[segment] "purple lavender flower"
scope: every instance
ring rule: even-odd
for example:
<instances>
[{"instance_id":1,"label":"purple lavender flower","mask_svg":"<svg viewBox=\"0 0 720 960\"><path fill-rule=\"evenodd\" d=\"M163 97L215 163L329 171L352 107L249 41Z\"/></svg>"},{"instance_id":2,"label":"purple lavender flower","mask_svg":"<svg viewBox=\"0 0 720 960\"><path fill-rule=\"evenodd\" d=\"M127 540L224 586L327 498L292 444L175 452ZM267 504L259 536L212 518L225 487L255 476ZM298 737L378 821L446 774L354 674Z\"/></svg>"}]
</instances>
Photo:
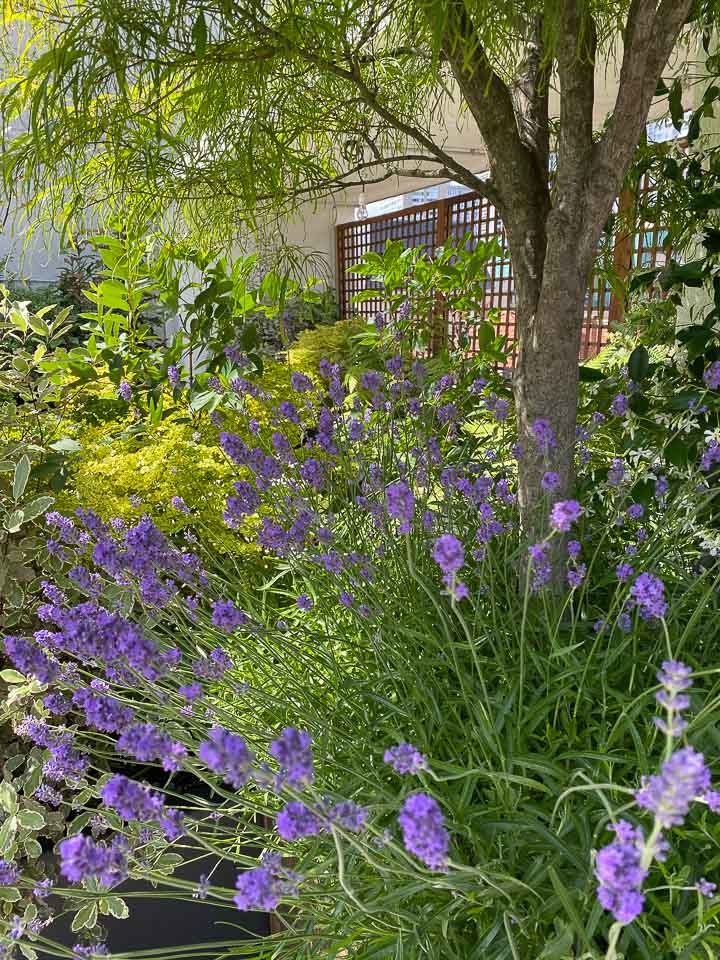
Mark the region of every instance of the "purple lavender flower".
<instances>
[{"instance_id":1,"label":"purple lavender flower","mask_svg":"<svg viewBox=\"0 0 720 960\"><path fill-rule=\"evenodd\" d=\"M597 853L595 874L599 882L598 899L603 908L611 913L619 923L626 924L631 922L642 912L644 905L644 897L641 891L647 872L641 865L642 850L644 843L644 836L640 828L635 828L626 821L621 820L610 828L617 834L615 840Z\"/></svg>"},{"instance_id":2,"label":"purple lavender flower","mask_svg":"<svg viewBox=\"0 0 720 960\"><path fill-rule=\"evenodd\" d=\"M358 833L362 831L365 827L368 815L367 808L360 806L352 801L341 801L330 808L327 813L326 818L327 823L334 825L351 832Z\"/></svg>"},{"instance_id":3,"label":"purple lavender flower","mask_svg":"<svg viewBox=\"0 0 720 960\"><path fill-rule=\"evenodd\" d=\"M130 402L132 400L133 392L132 388L129 382L125 380L121 380L118 389L118 396L126 402Z\"/></svg>"},{"instance_id":4,"label":"purple lavender flower","mask_svg":"<svg viewBox=\"0 0 720 960\"><path fill-rule=\"evenodd\" d=\"M86 879L94 879L107 886L111 886L124 880L127 874L127 861L126 846L123 839L119 838L110 845L94 841L91 837L81 833L61 840L57 846L60 857L60 872L69 882L81 882Z\"/></svg>"},{"instance_id":5,"label":"purple lavender flower","mask_svg":"<svg viewBox=\"0 0 720 960\"><path fill-rule=\"evenodd\" d=\"M176 389L180 386L181 380L181 374L179 368L175 365L170 365L167 370L168 381L172 389Z\"/></svg>"},{"instance_id":6,"label":"purple lavender flower","mask_svg":"<svg viewBox=\"0 0 720 960\"><path fill-rule=\"evenodd\" d=\"M579 555L581 553L582 547L579 541L575 540L570 540L567 544L567 551L570 558L576 559Z\"/></svg>"},{"instance_id":7,"label":"purple lavender flower","mask_svg":"<svg viewBox=\"0 0 720 960\"><path fill-rule=\"evenodd\" d=\"M222 679L226 672L233 667L233 661L221 647L216 647L210 651L207 657L200 657L192 663L192 670L194 675L199 678L217 680Z\"/></svg>"},{"instance_id":8,"label":"purple lavender flower","mask_svg":"<svg viewBox=\"0 0 720 960\"><path fill-rule=\"evenodd\" d=\"M667 660L662 662L662 668L657 674L658 681L663 684L667 691L674 694L687 689L692 685L692 668L679 661Z\"/></svg>"},{"instance_id":9,"label":"purple lavender flower","mask_svg":"<svg viewBox=\"0 0 720 960\"><path fill-rule=\"evenodd\" d=\"M312 749L312 739L307 732L288 727L284 729L279 737L271 743L269 751L272 757L278 761L280 768L279 783L285 783L294 787L300 787L314 783L314 775Z\"/></svg>"},{"instance_id":10,"label":"purple lavender flower","mask_svg":"<svg viewBox=\"0 0 720 960\"><path fill-rule=\"evenodd\" d=\"M303 803L291 800L277 816L276 824L279 835L282 839L290 841L300 838L319 834L323 828L321 819Z\"/></svg>"},{"instance_id":11,"label":"purple lavender flower","mask_svg":"<svg viewBox=\"0 0 720 960\"><path fill-rule=\"evenodd\" d=\"M106 945L100 942L96 942L89 944L75 944L73 947L73 960L92 960L92 958L103 957L109 956L109 951Z\"/></svg>"},{"instance_id":12,"label":"purple lavender flower","mask_svg":"<svg viewBox=\"0 0 720 960\"><path fill-rule=\"evenodd\" d=\"M236 881L236 887L238 891L233 900L240 911L255 910L267 912L275 910L282 897L289 892L288 883L277 876L276 872L265 866L246 871L239 875Z\"/></svg>"},{"instance_id":13,"label":"purple lavender flower","mask_svg":"<svg viewBox=\"0 0 720 960\"><path fill-rule=\"evenodd\" d=\"M173 496L170 501L171 506L176 510L183 513L188 514L191 512L190 509L185 502L182 497L178 496Z\"/></svg>"},{"instance_id":14,"label":"purple lavender flower","mask_svg":"<svg viewBox=\"0 0 720 960\"><path fill-rule=\"evenodd\" d=\"M317 490L321 490L325 482L325 473L322 465L319 460L311 457L304 461L300 468L300 475L302 480Z\"/></svg>"},{"instance_id":15,"label":"purple lavender flower","mask_svg":"<svg viewBox=\"0 0 720 960\"><path fill-rule=\"evenodd\" d=\"M428 770L427 757L421 753L410 743L403 742L395 746L387 749L383 756L384 763L391 765L395 771L401 774L414 774L422 770Z\"/></svg>"},{"instance_id":16,"label":"purple lavender flower","mask_svg":"<svg viewBox=\"0 0 720 960\"><path fill-rule=\"evenodd\" d=\"M311 379L303 373L297 372L293 372L291 375L291 385L293 390L299 393L307 392L312 390L314 385Z\"/></svg>"},{"instance_id":17,"label":"purple lavender flower","mask_svg":"<svg viewBox=\"0 0 720 960\"><path fill-rule=\"evenodd\" d=\"M616 566L615 573L617 578L621 583L626 581L635 574L633 568L628 562L622 562Z\"/></svg>"},{"instance_id":18,"label":"purple lavender flower","mask_svg":"<svg viewBox=\"0 0 720 960\"><path fill-rule=\"evenodd\" d=\"M703 372L703 380L707 388L713 390L718 390L720 387L720 361L715 361Z\"/></svg>"},{"instance_id":19,"label":"purple lavender flower","mask_svg":"<svg viewBox=\"0 0 720 960\"><path fill-rule=\"evenodd\" d=\"M445 575L453 575L461 569L465 561L463 545L460 540L451 534L442 534L435 542L433 549L433 558Z\"/></svg>"},{"instance_id":20,"label":"purple lavender flower","mask_svg":"<svg viewBox=\"0 0 720 960\"><path fill-rule=\"evenodd\" d=\"M531 428L533 435L540 450L545 456L551 451L550 450L557 446L557 441L551 426L548 420L543 418L539 418L534 421Z\"/></svg>"},{"instance_id":21,"label":"purple lavender flower","mask_svg":"<svg viewBox=\"0 0 720 960\"><path fill-rule=\"evenodd\" d=\"M125 820L144 823L157 822L164 830L168 839L174 840L183 834L181 811L166 809L161 795L147 787L120 774L116 774L105 783L100 792L101 798L105 806L113 810Z\"/></svg>"},{"instance_id":22,"label":"purple lavender flower","mask_svg":"<svg viewBox=\"0 0 720 960\"><path fill-rule=\"evenodd\" d=\"M325 358L322 358L319 363L319 371L322 378L329 381L331 378L339 376L341 371L339 366L331 362Z\"/></svg>"},{"instance_id":23,"label":"purple lavender flower","mask_svg":"<svg viewBox=\"0 0 720 960\"><path fill-rule=\"evenodd\" d=\"M587 568L585 564L579 564L574 568L572 568L567 571L566 576L568 584L572 589L575 589L582 585L587 572Z\"/></svg>"},{"instance_id":24,"label":"purple lavender flower","mask_svg":"<svg viewBox=\"0 0 720 960\"><path fill-rule=\"evenodd\" d=\"M713 896L717 888L716 884L704 878L700 878L696 883L695 886L698 892L704 897L708 898Z\"/></svg>"},{"instance_id":25,"label":"purple lavender flower","mask_svg":"<svg viewBox=\"0 0 720 960\"><path fill-rule=\"evenodd\" d=\"M555 489L559 483L559 474L554 471L548 471L543 474L541 481L541 487L543 491L549 492Z\"/></svg>"},{"instance_id":26,"label":"purple lavender flower","mask_svg":"<svg viewBox=\"0 0 720 960\"><path fill-rule=\"evenodd\" d=\"M704 472L710 471L714 465L720 462L720 443L713 439L711 439L702 455L700 463L700 469Z\"/></svg>"},{"instance_id":27,"label":"purple lavender flower","mask_svg":"<svg viewBox=\"0 0 720 960\"><path fill-rule=\"evenodd\" d=\"M46 684L50 683L57 677L59 668L57 663L49 658L45 652L35 643L24 638L11 636L6 636L3 642L6 654L21 673L35 676L41 683Z\"/></svg>"},{"instance_id":28,"label":"purple lavender flower","mask_svg":"<svg viewBox=\"0 0 720 960\"><path fill-rule=\"evenodd\" d=\"M182 685L178 688L178 692L186 701L193 702L203 696L203 689L201 684L197 682L193 682L189 684Z\"/></svg>"},{"instance_id":29,"label":"purple lavender flower","mask_svg":"<svg viewBox=\"0 0 720 960\"><path fill-rule=\"evenodd\" d=\"M403 534L409 533L415 509L415 498L413 493L406 481L398 481L388 486L386 492L386 506L389 516L399 521L399 532Z\"/></svg>"},{"instance_id":30,"label":"purple lavender flower","mask_svg":"<svg viewBox=\"0 0 720 960\"><path fill-rule=\"evenodd\" d=\"M307 612L313 609L314 605L312 600L307 594L302 594L297 597L296 602L297 607L301 610Z\"/></svg>"},{"instance_id":31,"label":"purple lavender flower","mask_svg":"<svg viewBox=\"0 0 720 960\"><path fill-rule=\"evenodd\" d=\"M117 740L116 748L119 753L128 754L141 761L145 762L160 761L163 769L170 771L178 770L186 753L185 747L172 739L169 735L160 730L152 723L139 723L126 728Z\"/></svg>"},{"instance_id":32,"label":"purple lavender flower","mask_svg":"<svg viewBox=\"0 0 720 960\"><path fill-rule=\"evenodd\" d=\"M134 713L132 709L123 705L114 697L100 693L96 693L88 689L78 689L73 696L73 703L83 709L87 724L91 727L104 732L119 732L126 729L132 722L134 718Z\"/></svg>"},{"instance_id":33,"label":"purple lavender flower","mask_svg":"<svg viewBox=\"0 0 720 960\"><path fill-rule=\"evenodd\" d=\"M551 511L550 520L551 525L555 530L563 532L569 531L571 527L579 518L584 511L578 501L574 500L567 500L565 501L559 501L554 504Z\"/></svg>"},{"instance_id":34,"label":"purple lavender flower","mask_svg":"<svg viewBox=\"0 0 720 960\"><path fill-rule=\"evenodd\" d=\"M0 886L13 886L20 876L20 869L14 862L4 859L0 859Z\"/></svg>"},{"instance_id":35,"label":"purple lavender flower","mask_svg":"<svg viewBox=\"0 0 720 960\"><path fill-rule=\"evenodd\" d=\"M382 390L384 383L384 379L382 373L373 370L369 370L362 373L360 380L360 387L373 393L378 393Z\"/></svg>"},{"instance_id":36,"label":"purple lavender flower","mask_svg":"<svg viewBox=\"0 0 720 960\"><path fill-rule=\"evenodd\" d=\"M644 514L644 507L639 503L632 503L627 510L627 514L629 518L634 520L638 520L642 518Z\"/></svg>"},{"instance_id":37,"label":"purple lavender flower","mask_svg":"<svg viewBox=\"0 0 720 960\"><path fill-rule=\"evenodd\" d=\"M420 793L412 795L406 799L402 806L398 819L406 849L421 860L433 871L445 871L447 867L449 836L444 824L444 817L436 800L429 795Z\"/></svg>"},{"instance_id":38,"label":"purple lavender flower","mask_svg":"<svg viewBox=\"0 0 720 960\"><path fill-rule=\"evenodd\" d=\"M61 792L48 784L42 782L35 791L33 795L37 801L47 806L57 808L63 801L63 796Z\"/></svg>"},{"instance_id":39,"label":"purple lavender flower","mask_svg":"<svg viewBox=\"0 0 720 960\"><path fill-rule=\"evenodd\" d=\"M242 610L238 609L232 601L228 600L218 600L214 602L212 609L212 624L227 633L231 633L239 627L247 625L249 621L249 617Z\"/></svg>"},{"instance_id":40,"label":"purple lavender flower","mask_svg":"<svg viewBox=\"0 0 720 960\"><path fill-rule=\"evenodd\" d=\"M617 416L624 416L628 410L628 400L627 396L619 392L613 399L610 407L611 413Z\"/></svg>"},{"instance_id":41,"label":"purple lavender flower","mask_svg":"<svg viewBox=\"0 0 720 960\"><path fill-rule=\"evenodd\" d=\"M223 517L227 526L236 527L243 518L256 512L261 503L261 499L255 487L247 481L238 481L233 484L236 495L227 496L226 509Z\"/></svg>"},{"instance_id":42,"label":"purple lavender flower","mask_svg":"<svg viewBox=\"0 0 720 960\"><path fill-rule=\"evenodd\" d=\"M639 608L640 614L643 619L663 618L668 605L664 598L664 583L660 578L648 573L642 573L636 579L630 591L630 597L631 603Z\"/></svg>"},{"instance_id":43,"label":"purple lavender flower","mask_svg":"<svg viewBox=\"0 0 720 960\"><path fill-rule=\"evenodd\" d=\"M61 716L67 713L70 709L72 705L71 699L65 694L58 692L49 692L43 699L43 704L50 713L55 716Z\"/></svg>"},{"instance_id":44,"label":"purple lavender flower","mask_svg":"<svg viewBox=\"0 0 720 960\"><path fill-rule=\"evenodd\" d=\"M445 424L455 421L459 417L459 412L455 404L451 403L447 403L437 408L437 416L440 423Z\"/></svg>"},{"instance_id":45,"label":"purple lavender flower","mask_svg":"<svg viewBox=\"0 0 720 960\"><path fill-rule=\"evenodd\" d=\"M71 738L49 747L50 755L43 765L43 774L46 779L56 782L66 781L73 784L80 780L84 775L89 765L89 758L73 747Z\"/></svg>"},{"instance_id":46,"label":"purple lavender flower","mask_svg":"<svg viewBox=\"0 0 720 960\"><path fill-rule=\"evenodd\" d=\"M249 780L253 761L253 757L242 737L216 725L209 732L208 740L201 743L198 749L198 756L208 767L237 789L243 786Z\"/></svg>"},{"instance_id":47,"label":"purple lavender flower","mask_svg":"<svg viewBox=\"0 0 720 960\"><path fill-rule=\"evenodd\" d=\"M623 482L626 477L625 465L622 459L618 458L614 458L611 462L607 477L608 483L612 486L618 486Z\"/></svg>"},{"instance_id":48,"label":"purple lavender flower","mask_svg":"<svg viewBox=\"0 0 720 960\"><path fill-rule=\"evenodd\" d=\"M658 823L664 828L682 825L693 800L700 798L710 789L711 781L710 771L705 764L703 755L690 746L675 751L662 765L660 774L642 778L641 789L634 795L638 805L653 812Z\"/></svg>"},{"instance_id":49,"label":"purple lavender flower","mask_svg":"<svg viewBox=\"0 0 720 960\"><path fill-rule=\"evenodd\" d=\"M548 553L549 549L547 542L541 542L528 547L528 553L531 563L531 581L530 588L533 593L537 592L550 581L552 574L552 569Z\"/></svg>"},{"instance_id":50,"label":"purple lavender flower","mask_svg":"<svg viewBox=\"0 0 720 960\"><path fill-rule=\"evenodd\" d=\"M355 600L353 594L346 591L341 591L338 598L340 604L346 607L353 607Z\"/></svg>"},{"instance_id":51,"label":"purple lavender flower","mask_svg":"<svg viewBox=\"0 0 720 960\"><path fill-rule=\"evenodd\" d=\"M506 421L509 414L509 401L501 398L495 398L491 408L489 404L488 405L495 418L498 422L502 422Z\"/></svg>"},{"instance_id":52,"label":"purple lavender flower","mask_svg":"<svg viewBox=\"0 0 720 960\"><path fill-rule=\"evenodd\" d=\"M403 367L403 360L402 355L398 354L385 362L386 370L394 376L398 376L402 373Z\"/></svg>"}]
</instances>

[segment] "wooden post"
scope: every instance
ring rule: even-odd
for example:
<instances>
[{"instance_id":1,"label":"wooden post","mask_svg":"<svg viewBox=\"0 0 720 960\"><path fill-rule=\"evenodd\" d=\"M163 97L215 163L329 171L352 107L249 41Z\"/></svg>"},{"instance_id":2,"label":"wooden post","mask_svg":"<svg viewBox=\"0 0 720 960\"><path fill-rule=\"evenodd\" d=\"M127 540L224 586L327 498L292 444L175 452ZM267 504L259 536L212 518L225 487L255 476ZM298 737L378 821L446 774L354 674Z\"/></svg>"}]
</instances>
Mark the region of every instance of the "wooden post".
<instances>
[{"instance_id":1,"label":"wooden post","mask_svg":"<svg viewBox=\"0 0 720 960\"><path fill-rule=\"evenodd\" d=\"M636 195L631 189L624 189L619 196L613 257L613 266L615 277L624 283L632 268L633 238L635 230L635 217ZM608 321L610 325L622 322L625 311L625 301L624 290L620 297L615 290L611 296Z\"/></svg>"},{"instance_id":2,"label":"wooden post","mask_svg":"<svg viewBox=\"0 0 720 960\"><path fill-rule=\"evenodd\" d=\"M429 348L430 356L436 356L442 349L446 343L448 335L448 315L442 295L437 294L434 314L431 318L431 331ZM447 198L441 198L436 205L437 214L435 228L434 244L435 248L442 246L448 238L449 228L449 207Z\"/></svg>"},{"instance_id":3,"label":"wooden post","mask_svg":"<svg viewBox=\"0 0 720 960\"><path fill-rule=\"evenodd\" d=\"M341 320L348 319L346 315L347 304L346 301L346 276L345 278L346 266L344 260L344 248L343 239L344 225L340 224L335 226L336 242L336 260L335 264L336 272L336 281L338 297L339 316Z\"/></svg>"}]
</instances>

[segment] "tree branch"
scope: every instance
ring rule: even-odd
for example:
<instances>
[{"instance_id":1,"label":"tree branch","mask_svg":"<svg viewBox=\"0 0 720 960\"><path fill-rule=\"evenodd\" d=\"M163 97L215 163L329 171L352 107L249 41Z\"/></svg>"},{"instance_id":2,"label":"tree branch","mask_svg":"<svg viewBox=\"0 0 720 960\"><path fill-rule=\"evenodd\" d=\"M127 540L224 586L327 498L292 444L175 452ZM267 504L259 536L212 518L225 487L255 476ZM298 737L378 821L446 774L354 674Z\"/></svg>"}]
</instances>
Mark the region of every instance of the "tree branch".
<instances>
[{"instance_id":1,"label":"tree branch","mask_svg":"<svg viewBox=\"0 0 720 960\"><path fill-rule=\"evenodd\" d=\"M531 27L530 34L526 44L526 57L523 71L517 83L517 114L521 139L535 153L539 170L547 172L549 168L549 88L551 68L550 63L545 61L542 33L542 17L536 17Z\"/></svg>"},{"instance_id":2,"label":"tree branch","mask_svg":"<svg viewBox=\"0 0 720 960\"><path fill-rule=\"evenodd\" d=\"M584 10L583 0L564 0L561 13L561 23L557 57L560 86L560 124L557 167L555 182L557 198L556 209L574 218L578 216L583 200L593 147L593 111L595 94L594 77L597 36L595 23L591 15Z\"/></svg>"},{"instance_id":3,"label":"tree branch","mask_svg":"<svg viewBox=\"0 0 720 960\"><path fill-rule=\"evenodd\" d=\"M546 245L545 224L550 204L547 167L541 170L535 149L524 142L520 132L519 121L508 86L495 71L482 44L463 0L448 0L443 7L444 23L442 47L487 148L491 175L499 200L496 205L501 213L513 254L516 281L521 295L528 302L539 294Z\"/></svg>"},{"instance_id":4,"label":"tree branch","mask_svg":"<svg viewBox=\"0 0 720 960\"><path fill-rule=\"evenodd\" d=\"M272 38L279 48L318 68L351 84L357 91L360 100L393 129L401 133L424 148L433 158L442 164L448 175L485 198L495 206L499 205L499 196L492 183L476 175L439 146L430 134L398 116L381 99L377 90L371 88L363 76L360 62L357 58L346 67L297 44L295 40L286 38L278 31L257 23L257 28Z\"/></svg>"},{"instance_id":5,"label":"tree branch","mask_svg":"<svg viewBox=\"0 0 720 960\"><path fill-rule=\"evenodd\" d=\"M657 0L632 0L623 37L624 49L616 103L604 135L594 146L589 181L587 228L584 243L588 251L594 251L603 224L620 189L623 177L645 126L658 81L690 12L694 0L663 0L657 7Z\"/></svg>"}]
</instances>

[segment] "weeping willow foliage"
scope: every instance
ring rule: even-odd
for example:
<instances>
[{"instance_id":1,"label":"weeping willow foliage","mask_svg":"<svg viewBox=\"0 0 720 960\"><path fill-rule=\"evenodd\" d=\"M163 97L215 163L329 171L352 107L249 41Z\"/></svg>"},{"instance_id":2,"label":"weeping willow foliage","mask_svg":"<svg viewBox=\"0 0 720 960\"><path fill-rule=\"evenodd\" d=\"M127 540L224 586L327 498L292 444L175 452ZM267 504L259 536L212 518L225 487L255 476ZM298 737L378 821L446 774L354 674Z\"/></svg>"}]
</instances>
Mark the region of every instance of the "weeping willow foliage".
<instances>
[{"instance_id":1,"label":"weeping willow foliage","mask_svg":"<svg viewBox=\"0 0 720 960\"><path fill-rule=\"evenodd\" d=\"M75 0L5 0L4 80L0 88L4 135L2 170L7 190L18 191L36 215L45 213L58 225L71 228L82 214L175 222L197 234L227 236L241 228L255 229L299 205L350 186L404 174L449 176L472 187L478 178L444 151L450 135L445 120L449 99L461 100L441 51L449 7L463 0ZM512 87L522 78L527 40L539 37L546 62L551 66L562 23L563 0L469 0L465 5L472 28L462 40L469 59L484 50L498 74ZM585 13L593 18L603 53L609 57L628 12L629 0L587 0Z\"/></svg>"}]
</instances>

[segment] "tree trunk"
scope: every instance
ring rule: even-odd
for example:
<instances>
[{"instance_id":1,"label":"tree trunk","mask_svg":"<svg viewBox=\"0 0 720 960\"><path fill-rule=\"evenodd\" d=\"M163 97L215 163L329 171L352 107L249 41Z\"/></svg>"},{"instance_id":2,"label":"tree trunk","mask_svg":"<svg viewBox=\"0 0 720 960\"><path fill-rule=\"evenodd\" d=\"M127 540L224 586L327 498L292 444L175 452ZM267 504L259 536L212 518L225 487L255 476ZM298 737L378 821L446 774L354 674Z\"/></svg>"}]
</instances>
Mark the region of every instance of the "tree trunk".
<instances>
[{"instance_id":1,"label":"tree trunk","mask_svg":"<svg viewBox=\"0 0 720 960\"><path fill-rule=\"evenodd\" d=\"M544 473L550 471L557 473L559 482L552 492L552 501L572 497L574 481L574 456L579 383L578 362L587 274L577 264L577 253L565 245L552 244L544 265L540 295L536 298L518 289L518 361L514 383L519 441L521 446L519 469L519 503L522 528L530 538L542 537L547 531L547 498L541 483ZM540 419L548 421L555 439L550 447L543 449L533 431L533 425Z\"/></svg>"}]
</instances>

